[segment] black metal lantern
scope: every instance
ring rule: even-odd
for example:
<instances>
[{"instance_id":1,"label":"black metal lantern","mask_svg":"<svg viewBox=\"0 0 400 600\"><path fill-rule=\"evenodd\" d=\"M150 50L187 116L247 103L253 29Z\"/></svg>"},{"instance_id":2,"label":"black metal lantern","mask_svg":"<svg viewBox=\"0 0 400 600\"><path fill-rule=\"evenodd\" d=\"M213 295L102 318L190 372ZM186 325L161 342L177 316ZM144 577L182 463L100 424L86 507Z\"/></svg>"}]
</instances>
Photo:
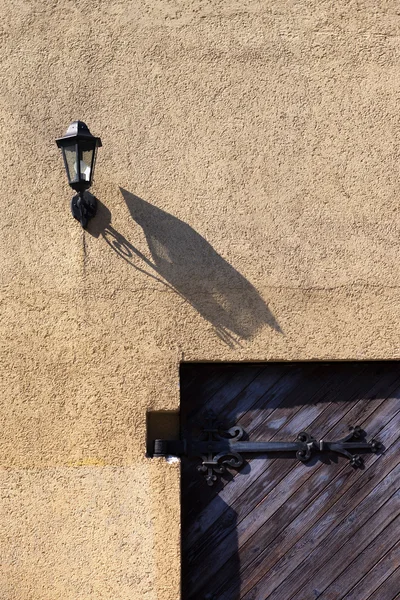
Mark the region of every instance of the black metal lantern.
<instances>
[{"instance_id":1,"label":"black metal lantern","mask_svg":"<svg viewBox=\"0 0 400 600\"><path fill-rule=\"evenodd\" d=\"M63 157L69 185L78 192L78 195L73 197L71 204L71 210L74 217L79 220L83 228L86 228L89 219L95 215L96 211L96 200L93 195L83 194L92 184L97 151L97 148L102 146L101 139L96 137L91 134L86 124L81 121L75 121L68 128L65 136L56 140L57 146L62 149Z\"/></svg>"}]
</instances>

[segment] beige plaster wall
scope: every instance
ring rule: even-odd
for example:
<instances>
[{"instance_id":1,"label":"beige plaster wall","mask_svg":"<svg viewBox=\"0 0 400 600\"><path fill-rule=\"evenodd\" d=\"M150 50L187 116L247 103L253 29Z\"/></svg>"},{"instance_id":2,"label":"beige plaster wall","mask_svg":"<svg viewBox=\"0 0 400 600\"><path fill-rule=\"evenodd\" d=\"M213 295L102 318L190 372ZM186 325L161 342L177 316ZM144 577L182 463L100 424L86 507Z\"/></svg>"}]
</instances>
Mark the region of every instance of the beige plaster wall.
<instances>
[{"instance_id":1,"label":"beige plaster wall","mask_svg":"<svg viewBox=\"0 0 400 600\"><path fill-rule=\"evenodd\" d=\"M144 458L146 410L179 408L179 363L183 360L267 361L272 360L399 358L399 186L400 11L397 1L260 1L3 0L0 9L0 183L1 187L0 252L1 307L0 364L1 430L0 442L2 598L24 600L177 600L179 596L179 465ZM70 193L55 140L78 117L102 138L93 191L101 202L98 215L85 233L69 214Z\"/></svg>"}]
</instances>

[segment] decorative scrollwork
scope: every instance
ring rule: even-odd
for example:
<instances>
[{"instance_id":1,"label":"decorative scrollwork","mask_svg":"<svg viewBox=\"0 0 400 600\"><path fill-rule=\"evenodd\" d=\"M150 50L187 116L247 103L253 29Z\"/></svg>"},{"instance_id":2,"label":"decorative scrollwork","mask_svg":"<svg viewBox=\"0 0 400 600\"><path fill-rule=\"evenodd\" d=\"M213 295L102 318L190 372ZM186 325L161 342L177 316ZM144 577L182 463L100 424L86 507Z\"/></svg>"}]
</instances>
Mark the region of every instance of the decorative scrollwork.
<instances>
[{"instance_id":1,"label":"decorative scrollwork","mask_svg":"<svg viewBox=\"0 0 400 600\"><path fill-rule=\"evenodd\" d=\"M373 453L377 453L383 450L383 444L377 440L373 439L372 439L370 443L371 450Z\"/></svg>"},{"instance_id":2,"label":"decorative scrollwork","mask_svg":"<svg viewBox=\"0 0 400 600\"><path fill-rule=\"evenodd\" d=\"M244 433L244 429L240 426L237 425L221 433L219 430L214 433L214 438L217 440L224 440L229 439L230 442L234 442L238 441L243 438Z\"/></svg>"},{"instance_id":3,"label":"decorative scrollwork","mask_svg":"<svg viewBox=\"0 0 400 600\"><path fill-rule=\"evenodd\" d=\"M204 473L207 484L213 486L217 478L216 474L220 475L226 472L228 468L233 468L238 469L243 465L244 461L243 457L238 453L233 451L225 450L216 454L211 451L206 455L201 455L202 463L196 468L199 472ZM216 441L223 442L229 441L231 443L239 441L243 437L244 433L242 426L236 425L226 430L222 429L222 424L217 422L214 414L211 410L205 414L206 426L203 430L202 440L210 442Z\"/></svg>"},{"instance_id":4,"label":"decorative scrollwork","mask_svg":"<svg viewBox=\"0 0 400 600\"><path fill-rule=\"evenodd\" d=\"M317 441L306 432L302 432L298 434L297 439L302 444L300 448L296 451L296 456L299 460L303 462L307 462L311 458L313 449L316 442Z\"/></svg>"},{"instance_id":5,"label":"decorative scrollwork","mask_svg":"<svg viewBox=\"0 0 400 600\"><path fill-rule=\"evenodd\" d=\"M205 478L209 486L213 485L217 478L215 473L222 474L226 472L228 467L238 469L243 465L244 459L240 454L234 452L230 453L221 452L213 457L211 453L208 456L202 455L202 464L197 467L199 472L206 473Z\"/></svg>"}]
</instances>

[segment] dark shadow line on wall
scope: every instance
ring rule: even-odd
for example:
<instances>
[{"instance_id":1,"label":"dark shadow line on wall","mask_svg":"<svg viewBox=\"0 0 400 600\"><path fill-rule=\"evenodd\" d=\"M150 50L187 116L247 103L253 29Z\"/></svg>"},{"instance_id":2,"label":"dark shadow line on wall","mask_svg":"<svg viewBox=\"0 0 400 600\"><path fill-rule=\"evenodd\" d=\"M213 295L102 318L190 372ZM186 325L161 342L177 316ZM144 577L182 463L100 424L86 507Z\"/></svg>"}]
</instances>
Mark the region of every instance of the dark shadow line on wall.
<instances>
[{"instance_id":1,"label":"dark shadow line on wall","mask_svg":"<svg viewBox=\"0 0 400 600\"><path fill-rule=\"evenodd\" d=\"M110 247L122 258L138 271L169 288L187 302L205 319L212 324L217 335L230 347L240 345L239 339L250 340L263 326L269 326L277 332L283 333L279 325L266 303L251 283L214 250L210 243L185 222L120 187L123 197L132 218L143 230L151 257L151 260L141 252L111 225L111 213L105 205L98 200L98 211L95 219L90 222L88 232L95 237L102 236ZM139 265L135 263L136 259L140 261Z\"/></svg>"}]
</instances>

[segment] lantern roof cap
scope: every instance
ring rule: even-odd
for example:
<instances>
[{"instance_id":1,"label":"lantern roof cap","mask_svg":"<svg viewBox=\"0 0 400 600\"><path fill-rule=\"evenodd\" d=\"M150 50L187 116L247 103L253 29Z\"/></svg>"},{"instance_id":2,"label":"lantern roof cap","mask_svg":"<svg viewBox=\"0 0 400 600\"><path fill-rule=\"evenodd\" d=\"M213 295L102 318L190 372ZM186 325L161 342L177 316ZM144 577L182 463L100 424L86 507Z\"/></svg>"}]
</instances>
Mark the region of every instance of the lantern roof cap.
<instances>
[{"instance_id":1,"label":"lantern roof cap","mask_svg":"<svg viewBox=\"0 0 400 600\"><path fill-rule=\"evenodd\" d=\"M61 137L56 140L57 146L60 147L65 145L73 140L76 141L83 140L81 141L96 140L96 147L102 147L101 139L96 137L92 135L87 125L82 121L77 120L71 123L68 128L66 132L65 136Z\"/></svg>"}]
</instances>

